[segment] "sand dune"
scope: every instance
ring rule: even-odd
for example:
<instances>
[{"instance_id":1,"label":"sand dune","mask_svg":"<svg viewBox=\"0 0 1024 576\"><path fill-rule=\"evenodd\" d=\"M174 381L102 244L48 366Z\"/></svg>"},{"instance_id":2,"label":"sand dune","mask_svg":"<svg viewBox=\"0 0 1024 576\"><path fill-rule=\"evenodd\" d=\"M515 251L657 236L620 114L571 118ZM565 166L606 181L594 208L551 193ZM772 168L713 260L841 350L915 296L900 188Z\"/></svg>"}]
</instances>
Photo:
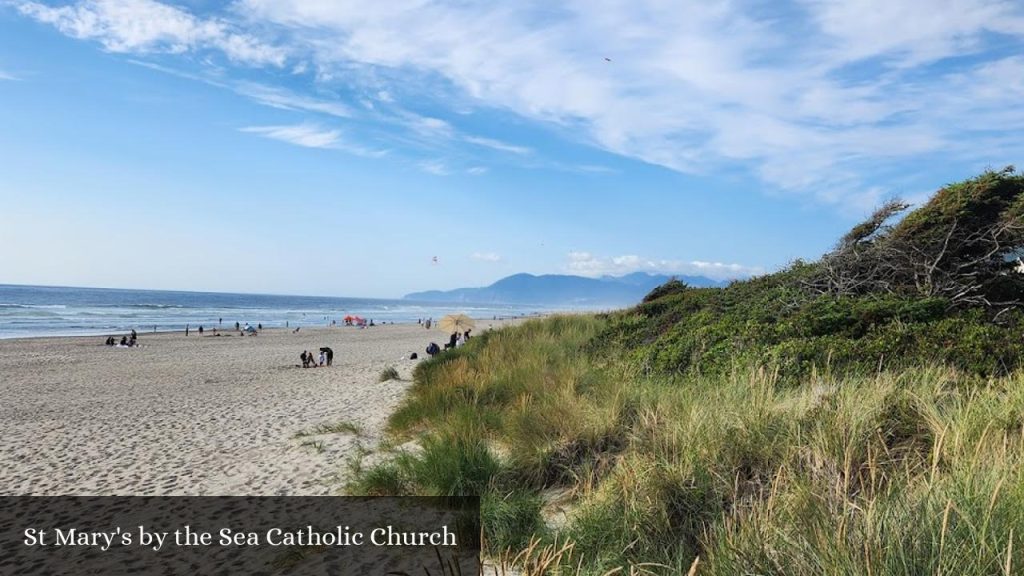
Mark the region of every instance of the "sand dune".
<instances>
[{"instance_id":1,"label":"sand dune","mask_svg":"<svg viewBox=\"0 0 1024 576\"><path fill-rule=\"evenodd\" d=\"M414 350L422 357L428 341L444 342L444 334L414 325L392 325L369 328L305 328L297 335L288 330L269 330L256 337L169 334L141 335L141 348L125 349L102 346L103 337L0 340L0 495L319 495L337 493L345 471L344 461L360 445L371 448L380 440L386 418L403 397L416 362L402 358ZM297 367L302 350L316 351L321 346L331 346L336 353L333 367L308 369ZM362 433L336 432L296 438L296 434L341 422L356 424ZM394 365L403 380L378 383L380 372ZM501 322L480 322L479 331Z\"/></svg>"}]
</instances>

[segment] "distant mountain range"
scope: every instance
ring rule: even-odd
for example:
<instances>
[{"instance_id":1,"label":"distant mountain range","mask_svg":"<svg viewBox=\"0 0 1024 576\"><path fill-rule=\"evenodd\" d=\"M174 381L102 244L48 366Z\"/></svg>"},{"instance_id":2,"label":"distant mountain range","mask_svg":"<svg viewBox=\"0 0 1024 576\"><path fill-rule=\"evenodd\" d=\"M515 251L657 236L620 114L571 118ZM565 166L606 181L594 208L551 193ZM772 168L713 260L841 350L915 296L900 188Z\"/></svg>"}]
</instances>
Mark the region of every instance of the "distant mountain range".
<instances>
[{"instance_id":1,"label":"distant mountain range","mask_svg":"<svg viewBox=\"0 0 1024 576\"><path fill-rule=\"evenodd\" d=\"M452 302L557 305L588 306L615 306L636 304L654 288L670 280L672 276L651 274L638 272L619 277L606 276L592 278L570 275L535 275L523 273L506 277L486 287L456 289L445 291L428 291L406 294L403 299L430 302ZM676 275L675 277L691 286L700 287L724 286L727 282L720 282L705 277Z\"/></svg>"}]
</instances>

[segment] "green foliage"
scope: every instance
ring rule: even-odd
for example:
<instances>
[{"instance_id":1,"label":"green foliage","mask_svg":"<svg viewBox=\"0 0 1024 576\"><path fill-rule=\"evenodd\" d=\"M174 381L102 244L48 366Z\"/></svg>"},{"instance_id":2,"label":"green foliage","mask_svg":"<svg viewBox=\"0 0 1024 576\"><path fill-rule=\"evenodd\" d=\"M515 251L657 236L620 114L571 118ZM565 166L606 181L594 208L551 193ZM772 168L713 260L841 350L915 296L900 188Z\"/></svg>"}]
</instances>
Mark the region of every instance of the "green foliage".
<instances>
[{"instance_id":1,"label":"green foliage","mask_svg":"<svg viewBox=\"0 0 1024 576\"><path fill-rule=\"evenodd\" d=\"M400 376L396 368L392 367L383 369L378 379L379 382L385 382L400 379Z\"/></svg>"},{"instance_id":2,"label":"green foliage","mask_svg":"<svg viewBox=\"0 0 1024 576\"><path fill-rule=\"evenodd\" d=\"M834 260L797 262L780 272L712 290L671 283L652 292L634 309L597 316L557 316L483 334L468 345L418 364L409 396L388 422L394 439L417 440L419 449L393 453L368 469L358 468L349 490L358 494L481 495L485 548L492 556L519 549L524 574L686 573L699 557L698 574L1013 574L1024 567L1024 313L1009 306L996 315L985 305L965 305L926 290L871 290L842 294L814 289ZM868 246L890 240L932 242L943 226L996 219L1014 224L1024 215L1024 178L1006 171L945 188L927 205L892 228L885 223L902 205L890 204L841 241L840 246ZM1001 273L986 284L988 296L996 286L1019 299L1019 278ZM552 522L550 493L569 494L570 510L561 522Z\"/></svg>"},{"instance_id":3,"label":"green foliage","mask_svg":"<svg viewBox=\"0 0 1024 576\"><path fill-rule=\"evenodd\" d=\"M545 535L547 531L541 516L543 500L538 494L525 491L514 491L504 494L488 491L481 497L481 520L484 532L488 537L487 542L490 553L498 553L508 550L515 552L526 548L532 537Z\"/></svg>"},{"instance_id":4,"label":"green foliage","mask_svg":"<svg viewBox=\"0 0 1024 576\"><path fill-rule=\"evenodd\" d=\"M1020 529L1024 515L1024 372L986 381L948 367L933 366L865 373L809 370L801 377L735 362L730 370L644 375L629 355L608 354L594 339L643 316L636 312L618 317L557 317L492 333L471 355L421 364L410 396L391 423L393 435L418 438L422 450L402 452L360 473L351 491L370 494L481 494L484 537L490 555L535 546L536 538L555 547L569 541L586 575L655 562L644 569L663 574L685 573L698 554L701 558L699 573L888 574L942 573L987 574L1024 565ZM950 354L959 357L991 338L983 318L943 317L943 306L894 300L819 303L792 320L789 331L803 335L783 342L861 341L882 325L910 330L924 326L928 337L955 338ZM566 522L547 525L545 496L553 487L573 496ZM723 303L692 289L679 303L688 303L692 292L704 309Z\"/></svg>"},{"instance_id":5,"label":"green foliage","mask_svg":"<svg viewBox=\"0 0 1024 576\"><path fill-rule=\"evenodd\" d=\"M692 289L642 303L637 308L610 317L611 323L590 347L599 353L624 355L639 369L655 374L718 374L728 372L737 364L758 363L777 367L785 378L801 378L816 368L865 373L884 368L941 362L981 376L1006 374L1018 366L1024 350L1024 314L1015 310L1002 315L1000 324L994 324L983 309L955 309L943 298L883 294L842 297L812 294L803 288L803 282L817 273L815 264L797 263L782 272L716 289Z\"/></svg>"},{"instance_id":6,"label":"green foliage","mask_svg":"<svg viewBox=\"0 0 1024 576\"><path fill-rule=\"evenodd\" d=\"M892 240L905 240L920 246L941 243L953 225L968 230L982 230L994 223L1010 221L1021 217L1021 204L1024 200L1024 175L1014 174L1013 167L998 172L989 171L976 178L947 186L934 195L928 203L907 215L894 229L891 235ZM1022 233L1007 236L1007 249L1012 247L1014 237L1018 247L1024 244ZM970 253L952 255L964 257L977 255ZM977 246L965 246L967 250Z\"/></svg>"},{"instance_id":7,"label":"green foliage","mask_svg":"<svg viewBox=\"0 0 1024 576\"><path fill-rule=\"evenodd\" d=\"M657 287L643 298L644 303L659 299L674 294L685 292L689 287L683 282L674 277L667 282Z\"/></svg>"},{"instance_id":8,"label":"green foliage","mask_svg":"<svg viewBox=\"0 0 1024 576\"><path fill-rule=\"evenodd\" d=\"M819 272L809 285L819 292L843 296L894 294L909 297L944 297L958 309L983 308L995 317L1020 304L1024 289L1024 276L1012 272L1016 259L1024 250L1024 178L1010 167L1000 172L989 171L975 178L947 186L938 192L926 203L892 227L885 223L908 206L896 201L887 204L841 239L836 249L822 258Z\"/></svg>"}]
</instances>

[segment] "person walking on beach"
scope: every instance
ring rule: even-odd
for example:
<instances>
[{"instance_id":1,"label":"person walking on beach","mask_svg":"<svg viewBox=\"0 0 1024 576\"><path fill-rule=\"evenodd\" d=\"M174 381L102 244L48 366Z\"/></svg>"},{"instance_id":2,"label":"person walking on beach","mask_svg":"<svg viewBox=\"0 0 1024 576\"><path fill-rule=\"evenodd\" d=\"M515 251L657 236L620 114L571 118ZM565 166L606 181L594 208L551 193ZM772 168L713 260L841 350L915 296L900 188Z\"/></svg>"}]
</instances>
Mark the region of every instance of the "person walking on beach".
<instances>
[{"instance_id":1,"label":"person walking on beach","mask_svg":"<svg viewBox=\"0 0 1024 576\"><path fill-rule=\"evenodd\" d=\"M240 330L240 324L237 320L235 323L235 330Z\"/></svg>"},{"instance_id":2,"label":"person walking on beach","mask_svg":"<svg viewBox=\"0 0 1024 576\"><path fill-rule=\"evenodd\" d=\"M219 318L218 322L218 326L222 326L222 323L223 319L221 318Z\"/></svg>"},{"instance_id":3,"label":"person walking on beach","mask_svg":"<svg viewBox=\"0 0 1024 576\"><path fill-rule=\"evenodd\" d=\"M202 336L204 332L204 329L202 325L201 324L198 328L198 332L200 336Z\"/></svg>"},{"instance_id":4,"label":"person walking on beach","mask_svg":"<svg viewBox=\"0 0 1024 576\"><path fill-rule=\"evenodd\" d=\"M191 325L187 324L186 325L185 333L186 337L189 336L189 332L190 326Z\"/></svg>"}]
</instances>

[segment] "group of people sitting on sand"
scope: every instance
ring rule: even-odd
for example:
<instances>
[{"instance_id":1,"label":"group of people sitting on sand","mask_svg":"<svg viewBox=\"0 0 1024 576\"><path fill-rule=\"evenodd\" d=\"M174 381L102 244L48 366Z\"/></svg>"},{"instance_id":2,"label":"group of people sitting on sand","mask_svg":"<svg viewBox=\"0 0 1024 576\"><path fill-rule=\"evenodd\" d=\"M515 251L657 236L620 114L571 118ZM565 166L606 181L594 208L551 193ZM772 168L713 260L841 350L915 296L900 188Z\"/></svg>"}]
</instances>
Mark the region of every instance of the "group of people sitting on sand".
<instances>
[{"instance_id":1,"label":"group of people sitting on sand","mask_svg":"<svg viewBox=\"0 0 1024 576\"><path fill-rule=\"evenodd\" d=\"M112 335L108 337L105 342L105 346L130 347L134 347L138 345L137 341L138 337L137 332L133 329L131 332L130 336L122 336L119 344Z\"/></svg>"},{"instance_id":2,"label":"group of people sitting on sand","mask_svg":"<svg viewBox=\"0 0 1024 576\"><path fill-rule=\"evenodd\" d=\"M300 359L302 363L303 368L331 366L333 362L333 358L334 354L332 349L327 347L320 348L319 360L315 357L313 353L304 350L300 355Z\"/></svg>"},{"instance_id":3,"label":"group of people sitting on sand","mask_svg":"<svg viewBox=\"0 0 1024 576\"><path fill-rule=\"evenodd\" d=\"M445 344L443 350L447 350L457 348L463 346L470 338L471 329L468 329L462 333L456 332L451 334L449 342ZM441 352L442 350L436 343L432 342L426 348L426 353L432 357Z\"/></svg>"}]
</instances>

